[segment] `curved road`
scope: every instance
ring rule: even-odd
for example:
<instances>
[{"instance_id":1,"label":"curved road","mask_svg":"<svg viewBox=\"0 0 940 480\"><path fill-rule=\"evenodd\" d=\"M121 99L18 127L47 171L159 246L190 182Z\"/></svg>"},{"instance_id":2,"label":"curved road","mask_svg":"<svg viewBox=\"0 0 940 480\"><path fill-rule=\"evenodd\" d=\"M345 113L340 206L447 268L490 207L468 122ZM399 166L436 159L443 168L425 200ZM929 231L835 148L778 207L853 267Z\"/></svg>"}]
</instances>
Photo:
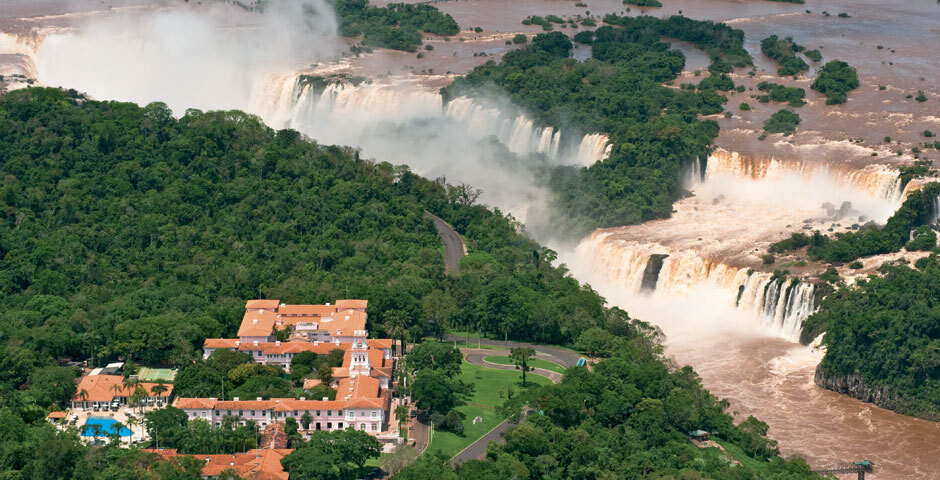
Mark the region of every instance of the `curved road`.
<instances>
[{"instance_id":1,"label":"curved road","mask_svg":"<svg viewBox=\"0 0 940 480\"><path fill-rule=\"evenodd\" d=\"M445 274L457 273L460 259L467 254L466 246L458 233L454 230L452 226L442 219L434 215L429 212L425 211L423 217L432 219L445 247Z\"/></svg>"},{"instance_id":2,"label":"curved road","mask_svg":"<svg viewBox=\"0 0 940 480\"><path fill-rule=\"evenodd\" d=\"M510 348L528 347L537 350L536 357L557 363L566 368L575 366L580 356L572 352L560 348L519 342L504 342L489 340L482 340L483 345L497 346L501 347L506 345ZM487 445L492 441L501 441L508 430L515 425L506 420L460 452L451 459L451 465L456 465L474 459L481 459L485 457ZM495 355L508 355L508 350L482 349L465 348L460 350L465 356L468 363L498 369L515 370L514 366L489 363L484 361L484 357ZM531 372L548 378L557 384L561 381L562 375L555 372L542 369L535 369ZM448 335L447 340L454 341L454 335Z\"/></svg>"}]
</instances>

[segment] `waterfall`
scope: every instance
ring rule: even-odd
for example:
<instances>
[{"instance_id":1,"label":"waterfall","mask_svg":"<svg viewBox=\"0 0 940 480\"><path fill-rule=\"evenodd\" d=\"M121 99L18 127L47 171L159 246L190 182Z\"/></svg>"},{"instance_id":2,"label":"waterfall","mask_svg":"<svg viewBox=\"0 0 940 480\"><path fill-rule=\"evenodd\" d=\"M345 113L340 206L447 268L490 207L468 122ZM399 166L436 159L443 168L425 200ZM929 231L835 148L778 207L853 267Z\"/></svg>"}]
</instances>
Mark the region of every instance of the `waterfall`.
<instances>
[{"instance_id":1,"label":"waterfall","mask_svg":"<svg viewBox=\"0 0 940 480\"><path fill-rule=\"evenodd\" d=\"M609 233L598 231L577 246L577 256L591 259L591 272L587 272L588 277L597 279L614 288L661 297L665 299L687 295L704 285L718 292L720 302L749 316L756 325L768 327L783 337L797 341L804 321L815 309L815 284L794 279L775 278L772 274L732 266L722 262L702 257L692 250L671 251L662 245L621 240Z\"/></svg>"},{"instance_id":2,"label":"waterfall","mask_svg":"<svg viewBox=\"0 0 940 480\"><path fill-rule=\"evenodd\" d=\"M353 85L342 81L330 83L324 88L317 88L302 80L298 74L271 76L263 89L253 93L251 103L253 112L260 114L268 123L279 128L291 127L318 138L325 128L343 128L342 122L370 123L389 122L395 124L406 124L411 120L451 121L460 124L464 133L475 139L494 137L516 155L542 154L557 163L589 166L608 157L612 148L607 135L595 133L583 135L579 142L565 141L561 130L552 126L538 126L534 120L512 108L502 108L464 96L455 98L444 104L440 93L418 83L416 79L402 79L396 82Z\"/></svg>"},{"instance_id":3,"label":"waterfall","mask_svg":"<svg viewBox=\"0 0 940 480\"><path fill-rule=\"evenodd\" d=\"M779 158L774 156L741 154L717 148L708 158L702 181L718 175L756 180L778 180L785 175L791 174L807 179L819 175L826 175L833 178L837 183L864 191L874 198L896 202L900 202L905 191L902 187L899 171L894 167L878 164L870 164L860 168L854 164L822 161L814 158ZM687 181L695 179L687 176ZM687 171L686 175L693 173Z\"/></svg>"}]
</instances>

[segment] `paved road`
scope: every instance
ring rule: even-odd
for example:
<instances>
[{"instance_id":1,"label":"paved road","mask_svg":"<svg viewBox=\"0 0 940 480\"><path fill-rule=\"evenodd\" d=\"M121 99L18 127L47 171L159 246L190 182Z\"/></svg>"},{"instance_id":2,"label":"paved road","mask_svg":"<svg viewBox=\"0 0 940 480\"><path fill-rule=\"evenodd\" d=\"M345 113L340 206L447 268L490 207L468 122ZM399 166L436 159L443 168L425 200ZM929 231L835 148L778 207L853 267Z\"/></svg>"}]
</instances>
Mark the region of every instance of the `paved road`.
<instances>
[{"instance_id":1,"label":"paved road","mask_svg":"<svg viewBox=\"0 0 940 480\"><path fill-rule=\"evenodd\" d=\"M567 368L575 365L580 357L575 353L555 347L537 345L521 342L505 342L483 339L482 344L492 346L515 348L528 347L535 349L537 353L536 357L557 363ZM485 457L487 445L492 441L502 441L505 433L515 425L506 420L460 452L451 459L451 464L456 465L474 459L481 459ZM490 368L514 370L515 366L494 364L484 361L483 357L495 355L508 355L507 350L461 348L461 351L469 363L483 366ZM546 377L557 383L561 381L562 375L555 372L542 369L536 369L532 372ZM446 339L453 341L455 337L449 334Z\"/></svg>"},{"instance_id":2,"label":"paved road","mask_svg":"<svg viewBox=\"0 0 940 480\"><path fill-rule=\"evenodd\" d=\"M457 273L460 259L467 254L466 246L458 233L446 222L440 218L426 211L423 217L432 219L445 247L445 274Z\"/></svg>"},{"instance_id":3,"label":"paved road","mask_svg":"<svg viewBox=\"0 0 940 480\"><path fill-rule=\"evenodd\" d=\"M483 358L491 356L500 356L504 355L508 356L510 352L506 350L478 349L463 348L461 351L465 356L468 363L484 366L488 368L507 370L516 370L515 365L506 365L487 362ZM549 370L538 368L533 368L530 372L550 379L555 383L559 383L562 378L562 374ZM555 357L544 354L538 354L534 357L555 363Z\"/></svg>"},{"instance_id":4,"label":"paved road","mask_svg":"<svg viewBox=\"0 0 940 480\"><path fill-rule=\"evenodd\" d=\"M505 349L526 347L533 348L538 353L551 358L545 358L559 364L566 368L576 365L581 356L571 351L557 347L543 345L539 345L523 342L516 342L512 341L506 342L497 340L483 339L482 341L475 339L471 339L471 343L481 343L488 346L501 347ZM465 341L467 338L449 334L444 337L448 341Z\"/></svg>"}]
</instances>

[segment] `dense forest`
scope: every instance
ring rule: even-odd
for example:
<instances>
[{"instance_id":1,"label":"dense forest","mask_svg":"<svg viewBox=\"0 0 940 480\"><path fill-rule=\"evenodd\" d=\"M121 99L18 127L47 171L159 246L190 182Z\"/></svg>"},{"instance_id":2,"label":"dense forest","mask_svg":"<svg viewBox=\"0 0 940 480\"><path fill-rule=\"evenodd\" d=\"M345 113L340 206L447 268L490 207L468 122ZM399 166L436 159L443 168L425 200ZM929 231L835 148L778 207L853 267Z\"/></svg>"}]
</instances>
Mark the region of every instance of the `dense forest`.
<instances>
[{"instance_id":1,"label":"dense forest","mask_svg":"<svg viewBox=\"0 0 940 480\"><path fill-rule=\"evenodd\" d=\"M847 102L847 92L857 88L860 86L856 69L852 67L845 62L837 60L833 60L825 64L820 70L816 79L811 86L812 89L818 91L827 97L826 105L841 104Z\"/></svg>"},{"instance_id":2,"label":"dense forest","mask_svg":"<svg viewBox=\"0 0 940 480\"><path fill-rule=\"evenodd\" d=\"M564 131L609 133L613 146L609 159L587 168L564 167L554 169L544 175L554 195L553 206L571 220L567 225L558 220L551 228L576 235L594 228L632 224L670 215L673 201L681 195L680 170L683 164L707 154L719 128L715 121L699 119L699 115L719 114L727 98L716 91L722 82L706 82L702 89L675 89L662 85L675 79L686 61L682 53L660 40L661 35L695 43L711 56L713 75L731 71L732 67L751 64L751 58L742 47L743 33L721 24L675 16L665 20L646 16L632 18L609 15L603 19L608 24L591 33L579 33L579 42L592 44L592 58L582 63L570 57L572 42L560 32L538 35L529 46L507 53L499 64L489 61L442 90L446 100L463 94L485 98L495 91L505 93L515 103L528 111L539 123L561 127Z\"/></svg>"},{"instance_id":3,"label":"dense forest","mask_svg":"<svg viewBox=\"0 0 940 480\"><path fill-rule=\"evenodd\" d=\"M119 359L154 365L189 365L199 354L203 338L234 335L247 298L268 297L294 303L326 303L342 297L370 299L369 329L375 334L408 338L459 325L528 340L567 343L592 326L626 321L626 313L605 308L601 297L551 265L555 254L518 233L519 227L499 213L473 203L478 192L465 185L451 186L416 176L403 167L363 160L351 149L315 145L293 131L273 131L252 116L239 112L189 112L176 120L165 105L90 101L73 92L30 88L0 97L0 170L3 180L0 197L4 223L0 233L0 284L2 328L0 332L0 410L8 421L45 430L44 416L52 405L63 405L75 391L75 368L58 366L63 360L91 358L92 365ZM463 234L472 253L463 260L459 275L444 277L440 240L430 220L421 217L426 209L446 219ZM230 387L272 392L288 386L278 376L257 372L265 381L233 377ZM14 455L5 450L3 470L28 471L35 457ZM30 431L5 448L27 448L56 434ZM71 448L81 448L70 439L61 439ZM184 391L188 375L181 371Z\"/></svg>"},{"instance_id":4,"label":"dense forest","mask_svg":"<svg viewBox=\"0 0 940 480\"><path fill-rule=\"evenodd\" d=\"M885 265L880 268L881 276L874 275L852 287L843 287L823 300L819 311L808 318L803 332L826 332L823 338L826 353L817 370L817 383L903 413L940 421L940 265L937 254L916 261L914 268L907 265Z\"/></svg>"},{"instance_id":5,"label":"dense forest","mask_svg":"<svg viewBox=\"0 0 940 480\"><path fill-rule=\"evenodd\" d=\"M759 479L771 480L817 478L802 459L785 460L777 456L776 443L766 438L767 425L751 416L736 426L725 410L728 404L707 393L692 368L669 369L664 362L660 347L641 329L632 328L607 337L613 355L590 370L582 367L569 368L560 384L531 388L510 398L502 408L516 419L523 419L522 410L531 408L529 416L506 434L504 444L489 443L485 461L472 460L453 469L445 458L426 454L415 464L394 477L403 480L420 480L585 479L656 478L701 479L710 478L730 480ZM714 444L697 446L689 441L688 432L697 429L711 432Z\"/></svg>"},{"instance_id":6,"label":"dense forest","mask_svg":"<svg viewBox=\"0 0 940 480\"><path fill-rule=\"evenodd\" d=\"M207 362L193 362L204 337L234 333L246 298L267 297L292 302L326 302L342 297L370 298L370 329L378 333L422 336L463 322L515 338L568 343L593 327L621 339L620 354L596 373L573 372L563 385L539 393L546 420L530 426L550 432L605 432L592 448L601 448L628 430L630 446L616 469L727 471L735 478L758 478L754 470L735 466L715 449L698 450L683 438L685 428L712 429L734 449L766 463L774 478L807 478L805 463L780 461L762 423L752 419L735 428L724 404L708 394L690 369L669 370L647 326L603 305L601 297L550 265L555 255L518 233L518 227L499 213L474 204L475 190L422 179L402 167L360 159L355 151L313 144L291 130L274 131L242 112L189 112L175 120L165 105L91 101L72 91L32 88L0 96L0 154L4 182L0 195L5 222L0 234L3 339L0 360L0 468L18 478L197 478L200 464L184 458L170 461L133 449L120 449L116 437L105 446L85 446L73 431L59 432L43 420L49 408L65 403L75 391L75 369L58 365L69 358L92 358L92 364L118 359L164 365L184 365L174 385L186 394L211 394L223 384L253 396L262 388L271 394L284 377L277 367L261 367L237 352L214 353ZM185 422L179 410L168 408L147 414L146 425L164 446L205 453L251 448L258 441L255 425L220 430L202 422ZM305 443L295 435L290 442L300 448L284 465L301 477L325 461L352 475L376 450L364 440L333 433ZM456 276L443 276L440 241L424 210L442 215L465 236L471 251ZM517 460L541 468L611 469L586 453L577 461L559 451L556 463L523 458ZM332 354L294 359L310 372L328 370L339 358ZM347 441L355 448L332 448Z\"/></svg>"}]
</instances>

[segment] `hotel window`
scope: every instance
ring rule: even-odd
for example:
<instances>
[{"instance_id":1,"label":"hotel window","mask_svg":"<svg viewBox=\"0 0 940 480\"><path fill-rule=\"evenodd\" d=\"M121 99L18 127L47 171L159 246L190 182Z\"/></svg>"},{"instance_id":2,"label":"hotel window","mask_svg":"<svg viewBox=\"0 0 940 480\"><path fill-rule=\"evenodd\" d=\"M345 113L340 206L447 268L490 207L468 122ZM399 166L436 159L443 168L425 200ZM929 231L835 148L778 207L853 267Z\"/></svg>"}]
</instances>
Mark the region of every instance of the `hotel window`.
<instances>
[{"instance_id":1,"label":"hotel window","mask_svg":"<svg viewBox=\"0 0 940 480\"><path fill-rule=\"evenodd\" d=\"M372 426L372 431L377 431L378 429L378 428L377 424L373 423Z\"/></svg>"},{"instance_id":2,"label":"hotel window","mask_svg":"<svg viewBox=\"0 0 940 480\"><path fill-rule=\"evenodd\" d=\"M227 415L231 416L232 415L232 411L230 410L228 410L227 413Z\"/></svg>"},{"instance_id":3,"label":"hotel window","mask_svg":"<svg viewBox=\"0 0 940 480\"><path fill-rule=\"evenodd\" d=\"M339 429L343 429L343 424L342 422L338 422L337 427Z\"/></svg>"},{"instance_id":4,"label":"hotel window","mask_svg":"<svg viewBox=\"0 0 940 480\"><path fill-rule=\"evenodd\" d=\"M238 413L239 416L243 416L243 410L239 410Z\"/></svg>"},{"instance_id":5,"label":"hotel window","mask_svg":"<svg viewBox=\"0 0 940 480\"><path fill-rule=\"evenodd\" d=\"M317 410L316 412L316 416L320 416L321 414L320 410Z\"/></svg>"},{"instance_id":6,"label":"hotel window","mask_svg":"<svg viewBox=\"0 0 940 480\"><path fill-rule=\"evenodd\" d=\"M206 418L207 417L207 413L208 412L204 411L200 413L202 413L202 418Z\"/></svg>"},{"instance_id":7,"label":"hotel window","mask_svg":"<svg viewBox=\"0 0 940 480\"><path fill-rule=\"evenodd\" d=\"M327 422L327 429L330 430L332 429L332 422Z\"/></svg>"},{"instance_id":8,"label":"hotel window","mask_svg":"<svg viewBox=\"0 0 940 480\"><path fill-rule=\"evenodd\" d=\"M360 417L364 417L366 414L366 412L364 411L360 411Z\"/></svg>"},{"instance_id":9,"label":"hotel window","mask_svg":"<svg viewBox=\"0 0 940 480\"><path fill-rule=\"evenodd\" d=\"M366 425L365 423L361 423L360 425L360 429L361 431L365 431L366 429Z\"/></svg>"},{"instance_id":10,"label":"hotel window","mask_svg":"<svg viewBox=\"0 0 940 480\"><path fill-rule=\"evenodd\" d=\"M296 411L293 411L293 416L298 416L298 411L294 410Z\"/></svg>"},{"instance_id":11,"label":"hotel window","mask_svg":"<svg viewBox=\"0 0 940 480\"><path fill-rule=\"evenodd\" d=\"M374 419L377 418L377 413L376 411L372 411L371 413L371 417Z\"/></svg>"},{"instance_id":12,"label":"hotel window","mask_svg":"<svg viewBox=\"0 0 940 480\"><path fill-rule=\"evenodd\" d=\"M251 416L255 416L255 411L251 411L250 414Z\"/></svg>"},{"instance_id":13,"label":"hotel window","mask_svg":"<svg viewBox=\"0 0 940 480\"><path fill-rule=\"evenodd\" d=\"M220 411L215 411L214 414L215 416L219 416L220 415Z\"/></svg>"}]
</instances>

